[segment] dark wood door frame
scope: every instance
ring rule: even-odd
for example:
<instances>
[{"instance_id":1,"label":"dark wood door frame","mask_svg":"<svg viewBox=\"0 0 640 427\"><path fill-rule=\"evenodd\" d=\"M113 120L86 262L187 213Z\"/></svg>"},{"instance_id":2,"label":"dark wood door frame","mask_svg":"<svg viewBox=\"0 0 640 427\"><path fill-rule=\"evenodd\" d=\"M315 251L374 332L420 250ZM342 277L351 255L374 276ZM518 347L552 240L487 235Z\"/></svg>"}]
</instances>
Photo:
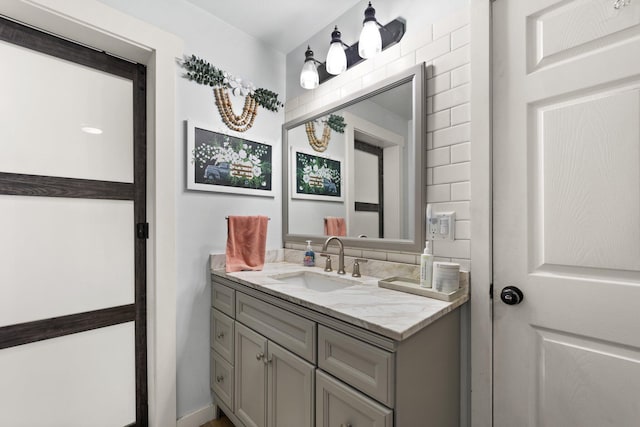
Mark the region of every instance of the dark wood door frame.
<instances>
[{"instance_id":1,"label":"dark wood door frame","mask_svg":"<svg viewBox=\"0 0 640 427\"><path fill-rule=\"evenodd\" d=\"M362 151L374 155L378 157L378 203L370 203L356 202L354 207L355 211L378 212L378 218L379 238L384 238L384 179L383 156L384 150L380 147L357 140L354 143L354 149Z\"/></svg>"},{"instance_id":2,"label":"dark wood door frame","mask_svg":"<svg viewBox=\"0 0 640 427\"><path fill-rule=\"evenodd\" d=\"M146 224L146 66L133 63L52 35L4 18L0 16L0 40L131 80L133 84L133 101L134 183L127 183L6 173L0 172L0 194L31 196L121 200L134 201L134 222L130 232L136 233L136 224ZM135 325L136 426L148 426L146 287L146 235L138 233L135 242L135 302L131 304L0 327L0 349L134 321Z\"/></svg>"}]
</instances>

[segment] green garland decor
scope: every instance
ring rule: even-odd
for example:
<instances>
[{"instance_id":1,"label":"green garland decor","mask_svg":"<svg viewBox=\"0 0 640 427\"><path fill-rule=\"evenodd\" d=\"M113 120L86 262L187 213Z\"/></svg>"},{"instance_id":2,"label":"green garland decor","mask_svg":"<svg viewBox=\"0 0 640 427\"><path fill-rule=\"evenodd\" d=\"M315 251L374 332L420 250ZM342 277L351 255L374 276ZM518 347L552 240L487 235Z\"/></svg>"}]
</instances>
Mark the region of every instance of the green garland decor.
<instances>
[{"instance_id":1,"label":"green garland decor","mask_svg":"<svg viewBox=\"0 0 640 427\"><path fill-rule=\"evenodd\" d=\"M344 133L344 129L346 125L342 116L331 114L328 118L326 122L327 125L333 130L339 133Z\"/></svg>"},{"instance_id":2,"label":"green garland decor","mask_svg":"<svg viewBox=\"0 0 640 427\"><path fill-rule=\"evenodd\" d=\"M231 89L235 89L233 83L235 79L225 72L214 66L210 63L194 55L189 56L182 61L182 66L186 71L184 77L191 81L207 86ZM278 100L278 94L267 89L261 88L254 89L250 86L241 89L248 89L246 95L252 97L258 105L270 111L276 112L285 105Z\"/></svg>"}]
</instances>

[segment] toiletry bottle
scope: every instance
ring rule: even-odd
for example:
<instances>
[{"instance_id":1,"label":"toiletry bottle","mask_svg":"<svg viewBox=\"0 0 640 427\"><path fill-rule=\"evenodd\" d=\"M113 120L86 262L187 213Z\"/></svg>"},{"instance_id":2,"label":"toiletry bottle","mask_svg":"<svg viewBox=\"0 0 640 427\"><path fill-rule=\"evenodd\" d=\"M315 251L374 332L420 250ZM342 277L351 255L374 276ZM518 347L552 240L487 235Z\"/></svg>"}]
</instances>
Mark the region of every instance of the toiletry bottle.
<instances>
[{"instance_id":1,"label":"toiletry bottle","mask_svg":"<svg viewBox=\"0 0 640 427\"><path fill-rule=\"evenodd\" d=\"M304 266L311 267L315 266L315 254L311 246L311 240L307 240L307 246L305 251L304 258L303 262Z\"/></svg>"},{"instance_id":2,"label":"toiletry bottle","mask_svg":"<svg viewBox=\"0 0 640 427\"><path fill-rule=\"evenodd\" d=\"M433 260L433 256L430 249L430 242L426 240L424 252L421 256L420 263L420 286L426 288L432 288Z\"/></svg>"}]
</instances>

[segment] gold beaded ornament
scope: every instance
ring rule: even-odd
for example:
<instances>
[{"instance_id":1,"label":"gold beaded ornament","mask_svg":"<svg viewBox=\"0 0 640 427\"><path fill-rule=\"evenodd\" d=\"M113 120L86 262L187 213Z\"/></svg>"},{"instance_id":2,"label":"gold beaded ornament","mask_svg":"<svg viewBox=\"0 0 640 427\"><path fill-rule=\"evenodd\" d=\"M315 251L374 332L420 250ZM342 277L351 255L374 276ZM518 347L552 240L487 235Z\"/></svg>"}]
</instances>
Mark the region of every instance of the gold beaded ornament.
<instances>
[{"instance_id":1,"label":"gold beaded ornament","mask_svg":"<svg viewBox=\"0 0 640 427\"><path fill-rule=\"evenodd\" d=\"M215 98L215 102L223 122L232 130L240 132L244 132L251 128L257 115L257 110L258 104L254 98L250 95L246 95L242 114L238 116L233 111L230 99L226 88L217 87L213 89Z\"/></svg>"},{"instance_id":2,"label":"gold beaded ornament","mask_svg":"<svg viewBox=\"0 0 640 427\"><path fill-rule=\"evenodd\" d=\"M331 134L331 129L325 121L321 140L318 139L315 133L315 125L313 121L308 121L310 122L305 123L305 128L308 140L310 145L315 151L320 152L324 152L327 148L330 140Z\"/></svg>"}]
</instances>

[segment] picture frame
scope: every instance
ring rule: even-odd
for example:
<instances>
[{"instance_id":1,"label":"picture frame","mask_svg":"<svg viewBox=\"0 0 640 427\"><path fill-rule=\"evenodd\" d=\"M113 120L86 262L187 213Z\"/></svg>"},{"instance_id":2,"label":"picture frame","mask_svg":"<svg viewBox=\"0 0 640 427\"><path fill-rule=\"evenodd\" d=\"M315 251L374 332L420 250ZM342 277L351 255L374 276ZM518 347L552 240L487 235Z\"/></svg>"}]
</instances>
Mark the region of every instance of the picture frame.
<instances>
[{"instance_id":1,"label":"picture frame","mask_svg":"<svg viewBox=\"0 0 640 427\"><path fill-rule=\"evenodd\" d=\"M291 171L296 172L291 175L290 198L295 199L320 200L324 201L343 202L345 190L344 187L344 161L331 156L321 155L319 153L302 149L298 147L291 147L290 155L291 167Z\"/></svg>"},{"instance_id":2,"label":"picture frame","mask_svg":"<svg viewBox=\"0 0 640 427\"><path fill-rule=\"evenodd\" d=\"M187 120L187 189L192 190L239 194L270 197L274 197L272 173L273 163L273 147L270 143L252 141L238 136L234 136L212 130L191 120Z\"/></svg>"}]
</instances>

